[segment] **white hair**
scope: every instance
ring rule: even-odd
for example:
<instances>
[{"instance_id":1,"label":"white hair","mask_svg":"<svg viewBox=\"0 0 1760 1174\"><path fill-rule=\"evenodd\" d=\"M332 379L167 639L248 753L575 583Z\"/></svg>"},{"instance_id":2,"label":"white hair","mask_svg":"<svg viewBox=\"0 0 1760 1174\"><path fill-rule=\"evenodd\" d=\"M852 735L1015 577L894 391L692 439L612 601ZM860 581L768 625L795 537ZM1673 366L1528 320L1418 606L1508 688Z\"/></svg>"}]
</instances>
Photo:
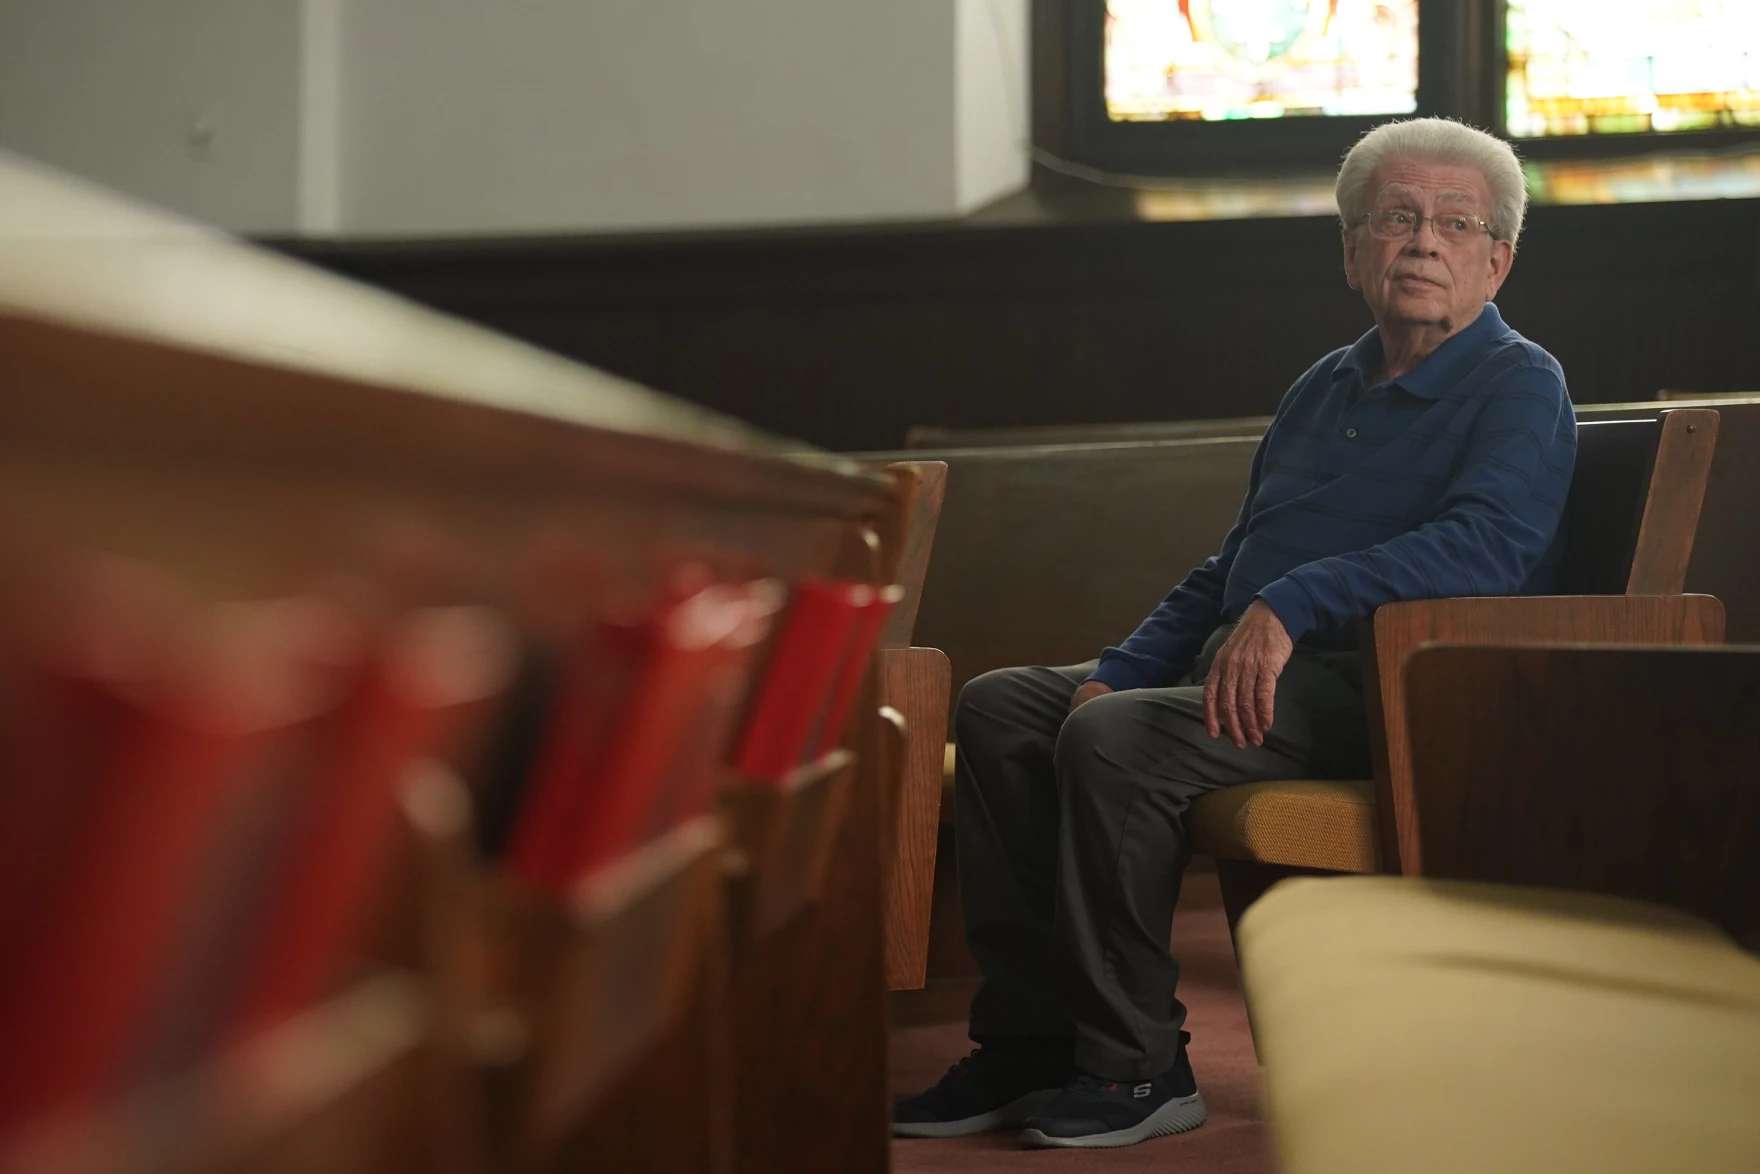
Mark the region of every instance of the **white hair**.
<instances>
[{"instance_id":1,"label":"white hair","mask_svg":"<svg viewBox=\"0 0 1760 1174\"><path fill-rule=\"evenodd\" d=\"M1348 151L1337 176L1335 195L1341 219L1347 228L1358 224L1369 212L1376 193L1369 189L1379 166L1396 159L1474 168L1483 176L1492 198L1488 217L1492 238L1509 240L1513 247L1521 232L1528 198L1524 173L1515 152L1507 142L1453 119L1418 118L1382 124L1365 133Z\"/></svg>"}]
</instances>

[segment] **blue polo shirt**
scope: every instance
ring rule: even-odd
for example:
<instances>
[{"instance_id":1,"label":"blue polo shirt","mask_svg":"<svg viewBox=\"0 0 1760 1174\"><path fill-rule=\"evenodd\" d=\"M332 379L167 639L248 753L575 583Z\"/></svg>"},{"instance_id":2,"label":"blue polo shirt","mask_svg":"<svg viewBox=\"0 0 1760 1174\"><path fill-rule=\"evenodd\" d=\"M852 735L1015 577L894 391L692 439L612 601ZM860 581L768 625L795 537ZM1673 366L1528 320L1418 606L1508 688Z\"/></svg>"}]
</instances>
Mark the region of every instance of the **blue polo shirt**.
<instances>
[{"instance_id":1,"label":"blue polo shirt","mask_svg":"<svg viewBox=\"0 0 1760 1174\"><path fill-rule=\"evenodd\" d=\"M1382 356L1378 329L1318 361L1286 394L1254 457L1246 499L1219 553L1191 572L1123 644L1106 650L1093 677L1119 690L1177 684L1212 631L1263 598L1296 641L1328 648L1355 647L1356 621L1391 600L1545 592L1552 580L1555 559L1547 557L1569 487L1576 449L1575 419L1561 367L1552 356L1508 327L1489 302L1477 320L1448 339L1409 374L1370 386Z\"/></svg>"}]
</instances>

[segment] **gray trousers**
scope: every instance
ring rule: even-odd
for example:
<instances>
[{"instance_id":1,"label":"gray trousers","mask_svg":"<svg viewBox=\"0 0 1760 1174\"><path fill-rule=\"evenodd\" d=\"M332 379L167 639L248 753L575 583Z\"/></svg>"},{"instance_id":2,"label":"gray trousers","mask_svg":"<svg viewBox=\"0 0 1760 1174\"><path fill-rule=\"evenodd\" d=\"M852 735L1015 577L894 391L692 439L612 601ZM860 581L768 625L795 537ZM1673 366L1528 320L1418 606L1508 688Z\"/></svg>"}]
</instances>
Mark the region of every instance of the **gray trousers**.
<instances>
[{"instance_id":1,"label":"gray trousers","mask_svg":"<svg viewBox=\"0 0 1760 1174\"><path fill-rule=\"evenodd\" d=\"M1226 736L1211 740L1204 729L1201 682L1231 626L1212 635L1183 685L1115 692L1068 712L1073 694L1097 664L994 670L964 686L957 711L956 828L959 878L968 942L985 978L971 1007L970 1034L977 1043L1022 1036L1073 1040L1075 1063L1095 1075L1117 1081L1148 1079L1169 1069L1176 1058L1185 1009L1175 995L1178 967L1169 950L1172 917L1190 852L1183 815L1194 798L1217 787L1276 778L1364 777L1369 768L1358 654L1297 649L1278 681L1273 726L1261 746L1236 749Z\"/></svg>"}]
</instances>

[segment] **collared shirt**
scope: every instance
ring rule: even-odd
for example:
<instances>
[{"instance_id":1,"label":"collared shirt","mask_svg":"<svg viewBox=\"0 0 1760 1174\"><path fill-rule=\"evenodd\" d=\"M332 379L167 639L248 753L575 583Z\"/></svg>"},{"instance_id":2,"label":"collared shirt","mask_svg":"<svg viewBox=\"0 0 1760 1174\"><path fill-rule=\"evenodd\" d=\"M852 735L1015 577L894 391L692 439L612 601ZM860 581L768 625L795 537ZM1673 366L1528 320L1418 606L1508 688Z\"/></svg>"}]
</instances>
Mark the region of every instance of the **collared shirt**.
<instances>
[{"instance_id":1,"label":"collared shirt","mask_svg":"<svg viewBox=\"0 0 1760 1174\"><path fill-rule=\"evenodd\" d=\"M1255 455L1246 499L1220 553L1192 572L1121 645L1106 650L1092 678L1119 689L1173 685L1185 673L1210 632L1262 598L1279 617L1292 639L1324 647L1355 647L1355 622L1383 603L1406 599L1532 593L1547 590L1557 557L1548 557L1570 482L1576 450L1575 420L1561 367L1552 356L1508 327L1490 302L1477 320L1443 342L1413 372L1370 386L1383 358L1378 329L1320 360L1289 389Z\"/></svg>"}]
</instances>

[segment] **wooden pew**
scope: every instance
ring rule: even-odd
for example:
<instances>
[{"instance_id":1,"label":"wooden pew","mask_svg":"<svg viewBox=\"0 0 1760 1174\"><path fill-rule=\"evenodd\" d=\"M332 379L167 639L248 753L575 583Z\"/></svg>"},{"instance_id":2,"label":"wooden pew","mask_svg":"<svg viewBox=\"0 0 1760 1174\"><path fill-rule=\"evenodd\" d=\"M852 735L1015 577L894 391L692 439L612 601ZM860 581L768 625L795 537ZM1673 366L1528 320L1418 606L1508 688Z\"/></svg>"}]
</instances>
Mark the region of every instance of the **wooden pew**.
<instances>
[{"instance_id":1,"label":"wooden pew","mask_svg":"<svg viewBox=\"0 0 1760 1174\"><path fill-rule=\"evenodd\" d=\"M1020 448L933 450L907 455L947 462L948 486L934 558L928 569L915 642L944 650L952 661L954 695L970 679L992 669L1024 664L1063 664L1089 659L1133 630L1185 574L1214 553L1239 510L1258 436L1239 435L1182 440Z\"/></svg>"},{"instance_id":2,"label":"wooden pew","mask_svg":"<svg viewBox=\"0 0 1760 1174\"><path fill-rule=\"evenodd\" d=\"M1687 591L1717 596L1727 605L1731 640L1760 640L1760 547L1745 538L1753 515L1760 507L1760 395L1738 394L1686 398L1670 392L1668 407L1713 409L1722 415L1721 447L1727 458L1717 463L1707 488L1699 542L1687 582ZM985 448L1059 449L1101 444L1124 445L1232 436L1259 438L1270 421L1266 416L1229 419L975 429L953 429L924 426L912 429L908 455L935 458L949 454L955 495L949 505L949 525L963 530L958 486L962 462L974 466L970 478L991 476L966 450ZM1580 421L1652 418L1660 408L1656 401L1580 405L1576 409ZM1061 663L1094 655L1132 630L1129 625L1101 636L1101 642L1077 658L1047 644L1044 653L1032 653L1017 663ZM1151 512L1142 531L1130 531L1132 541L1154 542L1161 515ZM948 646L955 663L954 694L972 674L963 673L956 643ZM967 598L988 598L1010 587L992 578L984 583L985 594ZM1231 467L1220 470L1224 480L1245 484L1245 465L1238 474ZM1211 554L1234 517L1230 511L1215 532ZM934 588L951 589L938 583L931 589L932 616L943 611ZM939 619L929 631L936 641L948 638ZM1185 484L1188 474L1170 471L1174 484ZM1070 549L1084 553L1092 548L1076 544Z\"/></svg>"},{"instance_id":3,"label":"wooden pew","mask_svg":"<svg viewBox=\"0 0 1760 1174\"><path fill-rule=\"evenodd\" d=\"M938 460L947 463L948 492L913 640L946 652L952 667L951 702L965 682L989 669L1029 663L1066 663L1087 659L1134 628L1184 574L1214 552L1239 509L1257 436L1225 436L1163 442L927 451L866 458L882 464L896 456ZM935 1022L964 1015L975 967L964 945L946 773L938 769L943 785L922 990L902 990L893 1009L899 1022Z\"/></svg>"},{"instance_id":4,"label":"wooden pew","mask_svg":"<svg viewBox=\"0 0 1760 1174\"><path fill-rule=\"evenodd\" d=\"M1723 606L1713 597L1681 594L1717 435L1716 412L1686 409L1653 421L1601 421L1581 427L1579 457L1559 539L1565 548L1560 595L1418 600L1384 605L1362 622L1364 691L1375 779L1267 781L1227 788L1199 798L1187 814L1194 850L1215 856L1231 927L1271 883L1306 872L1389 872L1426 876L1414 799L1401 668L1412 649L1428 641L1638 644L1715 644L1723 641Z\"/></svg>"},{"instance_id":5,"label":"wooden pew","mask_svg":"<svg viewBox=\"0 0 1760 1174\"><path fill-rule=\"evenodd\" d=\"M1007 665L1068 663L1086 659L1127 635L1185 573L1215 552L1239 508L1261 423L1247 419L1236 435L1081 444L927 450L914 454L948 461L949 491L939 551L926 585L918 638L946 650L953 662L954 694L973 675ZM1760 453L1760 400L1722 407L1721 458L1713 465L1686 590L1725 597L1732 627L1746 621L1760 639L1760 567L1748 567L1760 554L1741 534L1760 498L1760 461L1741 459L1744 452ZM942 837L930 974L969 974L970 961L960 942L950 836ZM1656 403L1584 408L1583 420L1656 418ZM961 997L951 993L921 1014L938 1018Z\"/></svg>"},{"instance_id":6,"label":"wooden pew","mask_svg":"<svg viewBox=\"0 0 1760 1174\"><path fill-rule=\"evenodd\" d=\"M1271 416L1195 420L1027 426L958 429L939 426L915 426L907 431L904 447L908 450L934 450L1003 447L1036 447L1062 445L1197 439L1217 436L1262 435L1271 422Z\"/></svg>"},{"instance_id":7,"label":"wooden pew","mask_svg":"<svg viewBox=\"0 0 1760 1174\"><path fill-rule=\"evenodd\" d=\"M913 645L913 635L945 495L947 465L938 461L901 461L883 466L903 487L901 534L895 545L898 555L891 577L902 594L881 635L881 647L876 656L880 704L899 716L903 741L897 766L898 782L888 823L893 832L886 849L886 986L893 991L917 989L924 985L930 942L931 910L936 866L948 711L950 703L951 665L943 650Z\"/></svg>"},{"instance_id":8,"label":"wooden pew","mask_svg":"<svg viewBox=\"0 0 1760 1174\"><path fill-rule=\"evenodd\" d=\"M423 601L520 609L518 567L530 551L563 542L593 549L622 588L643 589L676 551L707 552L722 565L779 577L887 577L898 557L900 486L834 457L785 455L783 443L643 389L134 206L0 155L0 348L7 354L8 392L0 398L0 484L14 522L59 544L110 551L166 569L202 600L276 597L335 571L394 577ZM517 1059L531 1043L501 1020L469 1020L441 1038L450 962L387 944L387 957L428 969L371 974L370 1020L379 1051L325 1071L357 1074L280 1108L254 1101L239 1115L204 1091L195 1114L167 1138L156 1089L72 1128L30 1170L341 1169L461 1171L584 1165L611 1170L884 1171L887 1163L882 846L890 831L873 679L845 745L866 757L849 779L815 904L729 950L726 925L688 902L678 914L702 940L683 984L682 1019L599 1086L552 1158L528 1152L501 1163L481 1131L482 1066ZM412 886L450 915L474 892L457 859L408 874ZM308 1062L363 1006L343 1000L296 1051ZM432 844L459 846L457 822L441 818ZM657 995L639 986L606 996L641 1001ZM224 1064L201 1087L225 1089Z\"/></svg>"},{"instance_id":9,"label":"wooden pew","mask_svg":"<svg viewBox=\"0 0 1760 1174\"><path fill-rule=\"evenodd\" d=\"M1426 876L1597 892L1671 906L1711 921L1751 951L1760 951L1760 670L1760 648L1655 649L1496 645L1473 647L1443 643L1420 648L1407 660L1404 672L1416 821Z\"/></svg>"}]
</instances>

